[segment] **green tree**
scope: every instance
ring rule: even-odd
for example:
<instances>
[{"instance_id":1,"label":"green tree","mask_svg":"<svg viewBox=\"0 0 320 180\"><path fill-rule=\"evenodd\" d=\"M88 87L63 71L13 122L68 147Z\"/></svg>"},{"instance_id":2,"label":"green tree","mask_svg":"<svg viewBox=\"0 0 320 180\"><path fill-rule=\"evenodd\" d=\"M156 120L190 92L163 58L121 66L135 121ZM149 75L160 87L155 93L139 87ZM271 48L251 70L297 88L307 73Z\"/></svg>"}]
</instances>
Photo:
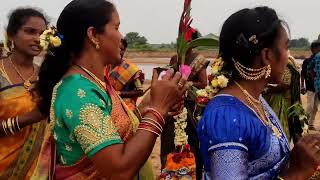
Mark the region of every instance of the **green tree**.
<instances>
[{"instance_id":1,"label":"green tree","mask_svg":"<svg viewBox=\"0 0 320 180\"><path fill-rule=\"evenodd\" d=\"M289 44L289 47L292 48L306 48L310 46L310 43L308 39L304 38L301 38L297 39L292 39Z\"/></svg>"},{"instance_id":2,"label":"green tree","mask_svg":"<svg viewBox=\"0 0 320 180\"><path fill-rule=\"evenodd\" d=\"M130 47L135 47L143 45L147 45L148 44L147 40L144 36L140 36L138 32L130 32L125 35L125 39L127 40L129 48Z\"/></svg>"}]
</instances>

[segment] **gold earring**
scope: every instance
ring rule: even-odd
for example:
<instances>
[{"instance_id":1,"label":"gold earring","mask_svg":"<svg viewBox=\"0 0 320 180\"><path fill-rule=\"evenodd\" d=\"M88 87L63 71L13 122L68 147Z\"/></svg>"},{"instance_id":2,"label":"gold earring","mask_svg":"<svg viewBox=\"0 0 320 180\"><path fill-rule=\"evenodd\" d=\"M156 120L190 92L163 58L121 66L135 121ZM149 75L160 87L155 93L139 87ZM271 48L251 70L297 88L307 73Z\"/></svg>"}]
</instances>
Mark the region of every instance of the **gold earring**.
<instances>
[{"instance_id":1,"label":"gold earring","mask_svg":"<svg viewBox=\"0 0 320 180\"><path fill-rule=\"evenodd\" d=\"M266 79L271 76L271 66L269 65L266 66L265 79Z\"/></svg>"},{"instance_id":2,"label":"gold earring","mask_svg":"<svg viewBox=\"0 0 320 180\"><path fill-rule=\"evenodd\" d=\"M13 41L10 41L10 51L11 53L14 49L15 48L14 43Z\"/></svg>"},{"instance_id":3,"label":"gold earring","mask_svg":"<svg viewBox=\"0 0 320 180\"><path fill-rule=\"evenodd\" d=\"M98 44L97 43L95 47L98 51L100 49L100 45Z\"/></svg>"}]
</instances>

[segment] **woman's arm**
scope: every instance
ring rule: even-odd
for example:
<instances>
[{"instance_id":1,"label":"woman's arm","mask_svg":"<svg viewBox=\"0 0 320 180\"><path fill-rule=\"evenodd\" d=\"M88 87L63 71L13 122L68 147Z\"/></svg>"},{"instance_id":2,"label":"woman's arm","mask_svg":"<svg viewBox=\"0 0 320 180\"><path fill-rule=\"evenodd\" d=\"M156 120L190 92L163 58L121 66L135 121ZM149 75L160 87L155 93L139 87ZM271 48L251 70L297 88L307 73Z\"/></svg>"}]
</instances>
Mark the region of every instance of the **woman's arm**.
<instances>
[{"instance_id":1,"label":"woman's arm","mask_svg":"<svg viewBox=\"0 0 320 180\"><path fill-rule=\"evenodd\" d=\"M21 129L29 125L31 125L35 123L42 121L40 120L45 120L45 118L40 112L37 108L32 111L24 114L20 116L14 118L17 118L14 123L15 129L18 130L18 126L19 126L20 130ZM1 125L0 132L0 137L4 136L13 135L10 133L8 133L8 129L6 129L7 134L6 132L5 134L3 123L9 124L8 123L9 119L5 120L0 120ZM18 122L18 125L17 124Z\"/></svg>"}]
</instances>

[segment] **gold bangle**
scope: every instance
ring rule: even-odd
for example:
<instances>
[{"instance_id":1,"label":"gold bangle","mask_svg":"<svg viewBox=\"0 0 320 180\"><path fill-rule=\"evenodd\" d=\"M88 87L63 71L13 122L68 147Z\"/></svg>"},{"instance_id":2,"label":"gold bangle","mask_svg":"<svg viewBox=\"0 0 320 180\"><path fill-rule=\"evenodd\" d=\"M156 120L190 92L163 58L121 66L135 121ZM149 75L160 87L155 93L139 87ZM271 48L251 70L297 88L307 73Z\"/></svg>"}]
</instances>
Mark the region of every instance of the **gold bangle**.
<instances>
[{"instance_id":1,"label":"gold bangle","mask_svg":"<svg viewBox=\"0 0 320 180\"><path fill-rule=\"evenodd\" d=\"M19 132L21 130L19 126L19 121L18 120L19 116L18 115L15 119L15 121Z\"/></svg>"},{"instance_id":2,"label":"gold bangle","mask_svg":"<svg viewBox=\"0 0 320 180\"><path fill-rule=\"evenodd\" d=\"M11 119L10 117L7 121L8 128L10 131L13 136L15 134L12 128Z\"/></svg>"},{"instance_id":3,"label":"gold bangle","mask_svg":"<svg viewBox=\"0 0 320 180\"><path fill-rule=\"evenodd\" d=\"M284 180L282 177L278 176L278 179L280 180Z\"/></svg>"},{"instance_id":4,"label":"gold bangle","mask_svg":"<svg viewBox=\"0 0 320 180\"><path fill-rule=\"evenodd\" d=\"M163 131L160 127L155 124L154 122L150 121L143 120L141 123L145 123L150 125L154 127L159 130L160 133Z\"/></svg>"},{"instance_id":5,"label":"gold bangle","mask_svg":"<svg viewBox=\"0 0 320 180\"><path fill-rule=\"evenodd\" d=\"M150 129L139 127L138 126L138 130L143 130L148 131L152 133L158 135L156 136L160 136L160 134Z\"/></svg>"},{"instance_id":6,"label":"gold bangle","mask_svg":"<svg viewBox=\"0 0 320 180\"><path fill-rule=\"evenodd\" d=\"M2 125L5 135L8 136L8 134L6 130L6 121L4 119L2 122Z\"/></svg>"},{"instance_id":7,"label":"gold bangle","mask_svg":"<svg viewBox=\"0 0 320 180\"><path fill-rule=\"evenodd\" d=\"M11 118L11 122L12 126L14 132L17 132L15 124L15 117L13 118Z\"/></svg>"},{"instance_id":8,"label":"gold bangle","mask_svg":"<svg viewBox=\"0 0 320 180\"><path fill-rule=\"evenodd\" d=\"M145 121L148 120L153 122L157 124L156 125L161 129L161 133L163 130L163 126L161 126L161 124L155 120L151 118L145 117L141 119L143 120L141 121Z\"/></svg>"}]
</instances>

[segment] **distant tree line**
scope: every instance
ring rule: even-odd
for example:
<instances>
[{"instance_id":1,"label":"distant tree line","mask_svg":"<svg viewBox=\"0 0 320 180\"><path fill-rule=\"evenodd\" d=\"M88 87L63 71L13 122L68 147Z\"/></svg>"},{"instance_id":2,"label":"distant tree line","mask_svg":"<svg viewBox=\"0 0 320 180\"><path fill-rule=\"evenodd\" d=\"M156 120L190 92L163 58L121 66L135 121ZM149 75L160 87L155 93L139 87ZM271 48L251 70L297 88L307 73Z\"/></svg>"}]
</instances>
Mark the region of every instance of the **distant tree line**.
<instances>
[{"instance_id":1,"label":"distant tree line","mask_svg":"<svg viewBox=\"0 0 320 180\"><path fill-rule=\"evenodd\" d=\"M167 43L157 44L149 44L147 38L137 32L130 32L126 34L125 37L128 43L128 47L130 51L130 49L139 50L147 50L145 51L154 50L175 50L176 48L176 42ZM294 39L290 40L289 44L289 48L292 49L309 49L310 45L310 43L308 39L303 37L302 38ZM199 47L200 50L207 49L206 47ZM211 34L207 35L208 36Z\"/></svg>"}]
</instances>

